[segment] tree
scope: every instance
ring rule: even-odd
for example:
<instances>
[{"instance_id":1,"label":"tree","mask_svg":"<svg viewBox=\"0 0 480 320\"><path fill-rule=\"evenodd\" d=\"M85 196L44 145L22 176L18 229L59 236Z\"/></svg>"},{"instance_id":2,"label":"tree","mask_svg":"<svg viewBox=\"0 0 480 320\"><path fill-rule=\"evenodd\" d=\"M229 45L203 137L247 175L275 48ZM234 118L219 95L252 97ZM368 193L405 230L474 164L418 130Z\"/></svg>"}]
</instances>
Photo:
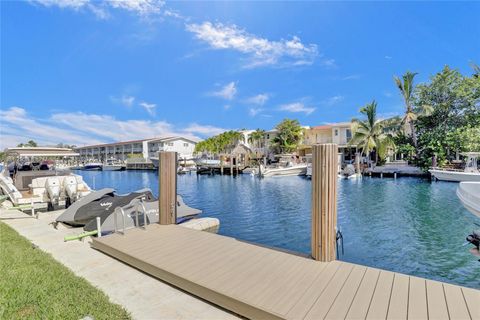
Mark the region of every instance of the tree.
<instances>
[{"instance_id":1,"label":"tree","mask_svg":"<svg viewBox=\"0 0 480 320\"><path fill-rule=\"evenodd\" d=\"M277 136L272 140L281 153L290 152L295 151L302 138L303 129L298 121L299 120L285 119L276 126L277 132Z\"/></svg>"},{"instance_id":2,"label":"tree","mask_svg":"<svg viewBox=\"0 0 480 320\"><path fill-rule=\"evenodd\" d=\"M417 148L417 136L414 123L417 120L418 116L424 115L428 115L431 111L431 107L424 105L421 107L419 107L415 110L412 103L413 95L415 87L414 84L414 77L418 74L407 71L402 77L402 79L394 75L394 80L403 98L405 105L405 113L402 119L402 123L404 127L408 133L412 138L414 147Z\"/></svg>"},{"instance_id":3,"label":"tree","mask_svg":"<svg viewBox=\"0 0 480 320\"><path fill-rule=\"evenodd\" d=\"M259 146L259 142L263 140L265 135L265 130L260 129L256 129L255 131L251 133L248 139L248 142L258 148Z\"/></svg>"},{"instance_id":4,"label":"tree","mask_svg":"<svg viewBox=\"0 0 480 320\"><path fill-rule=\"evenodd\" d=\"M431 166L431 158L435 155L440 165L446 161L453 153L467 151L463 141L471 132L475 132L475 128L480 127L480 78L473 76L464 76L458 71L445 66L442 71L432 76L430 82L417 87L415 98L415 105L432 105L432 114L419 118L415 123L418 136L418 165L424 168Z\"/></svg>"},{"instance_id":5,"label":"tree","mask_svg":"<svg viewBox=\"0 0 480 320\"><path fill-rule=\"evenodd\" d=\"M240 132L231 130L209 138L196 144L195 152L205 152L213 154L224 153L230 153L235 147L239 142L244 141L244 135Z\"/></svg>"},{"instance_id":6,"label":"tree","mask_svg":"<svg viewBox=\"0 0 480 320\"><path fill-rule=\"evenodd\" d=\"M26 143L21 143L16 146L18 147L36 147L38 146L36 142L32 140L30 140Z\"/></svg>"},{"instance_id":7,"label":"tree","mask_svg":"<svg viewBox=\"0 0 480 320\"><path fill-rule=\"evenodd\" d=\"M372 151L376 150L376 162L378 162L378 157L384 159L386 156L389 148L394 146L393 140L391 135L385 132L385 128L386 122L377 118L377 102L374 100L360 109L360 113L365 116L364 120L354 118L352 121L352 128L353 134L352 138L349 142L350 145L357 145L357 146L365 156L369 156Z\"/></svg>"}]
</instances>

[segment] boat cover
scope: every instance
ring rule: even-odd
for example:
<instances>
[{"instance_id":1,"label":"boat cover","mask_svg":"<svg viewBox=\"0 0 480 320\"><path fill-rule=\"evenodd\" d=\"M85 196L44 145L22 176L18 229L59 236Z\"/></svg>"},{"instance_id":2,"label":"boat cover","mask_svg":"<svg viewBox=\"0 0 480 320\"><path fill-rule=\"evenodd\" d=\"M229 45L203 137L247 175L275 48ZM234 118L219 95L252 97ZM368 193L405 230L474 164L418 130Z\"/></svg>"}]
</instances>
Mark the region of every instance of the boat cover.
<instances>
[{"instance_id":1,"label":"boat cover","mask_svg":"<svg viewBox=\"0 0 480 320\"><path fill-rule=\"evenodd\" d=\"M139 203L139 198L133 200L128 204L122 207L125 214L125 229L136 227L136 211L138 207L138 226L144 226L144 214L142 208ZM184 203L183 198L179 195L177 195L177 217L176 222L181 223L194 217L203 211L188 206ZM159 219L159 207L158 200L154 199L150 200L146 199L143 202L145 208L147 220L147 225L153 223L158 223ZM113 232L115 229L115 224L114 211L108 215L103 214L100 216L101 220L101 226L102 234ZM95 219L93 219L85 225L84 230L87 231L93 231L97 228ZM122 218L118 212L117 217L117 227L119 230L123 229L123 223Z\"/></svg>"},{"instance_id":2,"label":"boat cover","mask_svg":"<svg viewBox=\"0 0 480 320\"><path fill-rule=\"evenodd\" d=\"M110 215L116 207L124 206L131 202L134 199L145 195L147 201L152 201L154 198L150 189L144 189L123 195L119 195L114 192L114 189L106 188L95 192L91 193L75 202L56 219L56 222L60 222L75 226L82 226L99 216L101 217Z\"/></svg>"}]
</instances>

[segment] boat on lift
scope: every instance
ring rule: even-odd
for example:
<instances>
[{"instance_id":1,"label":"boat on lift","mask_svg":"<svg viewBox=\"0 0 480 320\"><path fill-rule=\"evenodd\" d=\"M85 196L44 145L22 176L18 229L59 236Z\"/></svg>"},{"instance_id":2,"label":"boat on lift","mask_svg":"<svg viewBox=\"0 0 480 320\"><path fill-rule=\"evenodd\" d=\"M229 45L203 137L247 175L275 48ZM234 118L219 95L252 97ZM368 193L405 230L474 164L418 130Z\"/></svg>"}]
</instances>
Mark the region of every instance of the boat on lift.
<instances>
[{"instance_id":1,"label":"boat on lift","mask_svg":"<svg viewBox=\"0 0 480 320\"><path fill-rule=\"evenodd\" d=\"M9 164L5 166L0 174L0 189L2 194L7 196L12 206L22 209L27 209L28 206L38 209L43 209L52 210L57 206L67 206L90 193L91 191L90 187L84 182L82 177L65 170L56 170L54 166L49 166L41 161L42 158L58 158L77 157L80 155L74 152L70 149L64 148L28 147L22 147L20 148L10 148L5 150L5 155Z\"/></svg>"},{"instance_id":2,"label":"boat on lift","mask_svg":"<svg viewBox=\"0 0 480 320\"><path fill-rule=\"evenodd\" d=\"M449 169L435 168L430 169L429 171L433 177L439 180L448 181L458 182L469 181L476 181L480 182L480 172L478 162L479 162L480 152L470 152L462 154L467 158L465 168L462 172L462 170Z\"/></svg>"}]
</instances>

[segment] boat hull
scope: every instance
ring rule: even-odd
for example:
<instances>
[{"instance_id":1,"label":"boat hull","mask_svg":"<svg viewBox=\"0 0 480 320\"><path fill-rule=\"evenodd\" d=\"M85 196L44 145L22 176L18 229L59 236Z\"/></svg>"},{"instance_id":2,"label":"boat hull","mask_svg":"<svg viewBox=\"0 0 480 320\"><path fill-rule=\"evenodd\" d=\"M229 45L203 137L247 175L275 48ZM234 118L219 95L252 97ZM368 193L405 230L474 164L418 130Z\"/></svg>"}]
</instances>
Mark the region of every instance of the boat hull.
<instances>
[{"instance_id":1,"label":"boat hull","mask_svg":"<svg viewBox=\"0 0 480 320\"><path fill-rule=\"evenodd\" d=\"M104 165L102 169L104 171L120 171L125 170L125 166L121 165Z\"/></svg>"},{"instance_id":2,"label":"boat hull","mask_svg":"<svg viewBox=\"0 0 480 320\"><path fill-rule=\"evenodd\" d=\"M306 175L307 171L307 166L296 166L294 167L278 168L266 169L261 172L262 177L279 176L297 176Z\"/></svg>"},{"instance_id":3,"label":"boat hull","mask_svg":"<svg viewBox=\"0 0 480 320\"><path fill-rule=\"evenodd\" d=\"M480 218L480 182L461 182L458 187L456 193L458 197L466 209L475 215Z\"/></svg>"},{"instance_id":4,"label":"boat hull","mask_svg":"<svg viewBox=\"0 0 480 320\"><path fill-rule=\"evenodd\" d=\"M432 169L428 171L432 174L432 176L439 180L456 182L471 181L480 182L480 174L478 173L460 172L455 171L441 170Z\"/></svg>"}]
</instances>

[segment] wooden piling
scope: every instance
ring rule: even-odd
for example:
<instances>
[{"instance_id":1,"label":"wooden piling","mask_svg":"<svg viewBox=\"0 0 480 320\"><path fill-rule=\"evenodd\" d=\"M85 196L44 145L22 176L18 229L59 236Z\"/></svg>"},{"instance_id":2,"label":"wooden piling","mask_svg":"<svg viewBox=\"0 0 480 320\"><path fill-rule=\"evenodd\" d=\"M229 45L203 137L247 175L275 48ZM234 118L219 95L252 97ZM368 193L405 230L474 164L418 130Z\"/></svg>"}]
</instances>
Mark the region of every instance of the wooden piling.
<instances>
[{"instance_id":1,"label":"wooden piling","mask_svg":"<svg viewBox=\"0 0 480 320\"><path fill-rule=\"evenodd\" d=\"M222 154L220 157L220 172L222 176L224 173L224 157Z\"/></svg>"},{"instance_id":2,"label":"wooden piling","mask_svg":"<svg viewBox=\"0 0 480 320\"><path fill-rule=\"evenodd\" d=\"M233 176L233 157L231 154L229 159L230 161L230 175Z\"/></svg>"},{"instance_id":3,"label":"wooden piling","mask_svg":"<svg viewBox=\"0 0 480 320\"><path fill-rule=\"evenodd\" d=\"M312 149L312 208L311 239L311 249L312 257L317 260L326 262L335 260L336 256L336 235L337 213L337 186L338 148L337 144L323 144L319 145L314 145Z\"/></svg>"},{"instance_id":4,"label":"wooden piling","mask_svg":"<svg viewBox=\"0 0 480 320\"><path fill-rule=\"evenodd\" d=\"M177 190L177 161L178 157L176 152L159 152L159 223L164 225L169 224L176 224L177 208L176 204Z\"/></svg>"},{"instance_id":5,"label":"wooden piling","mask_svg":"<svg viewBox=\"0 0 480 320\"><path fill-rule=\"evenodd\" d=\"M355 158L356 169L356 173L359 175L361 174L360 165L360 159L361 155L360 153L356 153Z\"/></svg>"}]
</instances>

